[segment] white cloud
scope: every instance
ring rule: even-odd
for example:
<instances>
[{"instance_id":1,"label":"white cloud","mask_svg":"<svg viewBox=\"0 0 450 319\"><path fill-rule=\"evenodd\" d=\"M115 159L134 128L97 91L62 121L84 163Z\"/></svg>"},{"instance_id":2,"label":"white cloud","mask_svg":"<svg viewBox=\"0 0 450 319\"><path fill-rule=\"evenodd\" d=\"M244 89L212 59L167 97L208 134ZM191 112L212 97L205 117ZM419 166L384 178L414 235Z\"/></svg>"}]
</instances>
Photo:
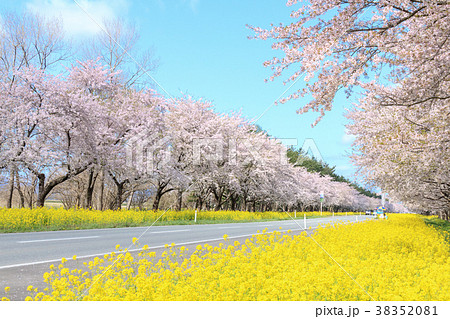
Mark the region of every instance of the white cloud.
<instances>
[{"instance_id":1,"label":"white cloud","mask_svg":"<svg viewBox=\"0 0 450 319\"><path fill-rule=\"evenodd\" d=\"M193 11L196 12L199 4L200 0L190 0L190 6Z\"/></svg>"},{"instance_id":2,"label":"white cloud","mask_svg":"<svg viewBox=\"0 0 450 319\"><path fill-rule=\"evenodd\" d=\"M346 171L354 169L354 168L348 165L344 165L346 164L342 165L338 165L336 166L336 170L341 171Z\"/></svg>"},{"instance_id":3,"label":"white cloud","mask_svg":"<svg viewBox=\"0 0 450 319\"><path fill-rule=\"evenodd\" d=\"M191 9L194 13L197 13L197 10L200 0L182 0L183 3L187 3Z\"/></svg>"},{"instance_id":4,"label":"white cloud","mask_svg":"<svg viewBox=\"0 0 450 319\"><path fill-rule=\"evenodd\" d=\"M57 17L62 19L65 30L69 36L89 36L101 31L100 27L105 19L111 19L120 15L127 11L128 7L126 0L79 0L75 1L71 0L30 0L26 5L26 9L49 17Z\"/></svg>"},{"instance_id":5,"label":"white cloud","mask_svg":"<svg viewBox=\"0 0 450 319\"><path fill-rule=\"evenodd\" d=\"M343 136L342 137L342 142L345 144L351 144L355 139L355 135L349 134L348 130L346 129Z\"/></svg>"}]
</instances>

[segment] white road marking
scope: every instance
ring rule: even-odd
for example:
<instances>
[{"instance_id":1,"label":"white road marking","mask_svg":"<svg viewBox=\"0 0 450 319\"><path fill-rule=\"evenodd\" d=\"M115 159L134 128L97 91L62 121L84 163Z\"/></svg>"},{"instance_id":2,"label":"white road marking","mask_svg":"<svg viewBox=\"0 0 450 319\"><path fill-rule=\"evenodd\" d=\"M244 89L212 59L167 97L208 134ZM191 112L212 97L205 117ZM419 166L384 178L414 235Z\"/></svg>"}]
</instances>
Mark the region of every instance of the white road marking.
<instances>
[{"instance_id":1,"label":"white road marking","mask_svg":"<svg viewBox=\"0 0 450 319\"><path fill-rule=\"evenodd\" d=\"M38 240L20 241L16 242L21 244L25 243L31 243L40 242L59 241L72 240L83 239L87 239L98 238L101 236L88 236L84 237L79 237L63 238L45 239Z\"/></svg>"},{"instance_id":2,"label":"white road marking","mask_svg":"<svg viewBox=\"0 0 450 319\"><path fill-rule=\"evenodd\" d=\"M297 223L293 222L288 223L283 221L283 224L263 224L253 225L250 223L246 223L239 226L228 226L218 227L218 229L228 229L239 228L250 227L257 228L266 227L264 228L273 227L285 226L292 225L297 225L295 224Z\"/></svg>"},{"instance_id":3,"label":"white road marking","mask_svg":"<svg viewBox=\"0 0 450 319\"><path fill-rule=\"evenodd\" d=\"M192 231L189 229L184 229L182 230L177 230L165 231L149 232L150 234L165 233L179 232Z\"/></svg>"},{"instance_id":4,"label":"white road marking","mask_svg":"<svg viewBox=\"0 0 450 319\"><path fill-rule=\"evenodd\" d=\"M242 228L242 226L231 226L227 227L218 227L218 229L231 229Z\"/></svg>"}]
</instances>

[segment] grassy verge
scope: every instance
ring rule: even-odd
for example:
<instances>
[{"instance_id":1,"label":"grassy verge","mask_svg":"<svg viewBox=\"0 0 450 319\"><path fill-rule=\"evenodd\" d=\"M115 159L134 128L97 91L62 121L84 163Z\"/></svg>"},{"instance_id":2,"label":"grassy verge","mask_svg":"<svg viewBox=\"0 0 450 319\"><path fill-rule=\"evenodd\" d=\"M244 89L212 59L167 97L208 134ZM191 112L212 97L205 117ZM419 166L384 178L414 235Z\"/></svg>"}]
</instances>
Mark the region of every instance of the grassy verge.
<instances>
[{"instance_id":1,"label":"grassy verge","mask_svg":"<svg viewBox=\"0 0 450 319\"><path fill-rule=\"evenodd\" d=\"M429 226L433 227L443 233L446 240L449 245L450 245L450 222L441 219L436 217L427 217L429 218L424 218L426 224Z\"/></svg>"}]
</instances>

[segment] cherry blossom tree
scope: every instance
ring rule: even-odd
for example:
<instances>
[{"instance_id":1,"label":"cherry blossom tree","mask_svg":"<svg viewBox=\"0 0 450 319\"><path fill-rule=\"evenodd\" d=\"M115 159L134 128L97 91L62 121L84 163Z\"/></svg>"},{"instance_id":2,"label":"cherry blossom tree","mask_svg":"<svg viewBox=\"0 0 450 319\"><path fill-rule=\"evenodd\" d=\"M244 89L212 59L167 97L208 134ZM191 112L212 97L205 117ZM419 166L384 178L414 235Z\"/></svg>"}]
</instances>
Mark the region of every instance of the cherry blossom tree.
<instances>
[{"instance_id":1,"label":"cherry blossom tree","mask_svg":"<svg viewBox=\"0 0 450 319\"><path fill-rule=\"evenodd\" d=\"M82 60L97 60L103 65L110 69L110 71L118 73L117 80L121 82L126 88L145 89L147 86L152 87L153 83L149 73L154 71L158 67L158 62L153 53L153 49L142 50L138 47L140 35L139 31L134 24L125 22L122 18L104 20L101 29L97 34L90 38L81 45L80 52L77 56ZM84 178L87 190L86 195L86 204L90 207L92 194L96 184L100 184L100 195L104 193L104 188L108 181L106 180L109 176L116 188L120 188L121 182L116 182L115 177L111 176L103 167L98 166L90 168L88 176ZM102 195L98 200L102 209L104 200ZM108 203L113 206L116 204Z\"/></svg>"},{"instance_id":2,"label":"cherry blossom tree","mask_svg":"<svg viewBox=\"0 0 450 319\"><path fill-rule=\"evenodd\" d=\"M196 100L190 97L185 97L175 100L170 99L166 101L166 111L163 117L164 129L159 136L158 145L158 149L152 149L153 162L155 171L150 181L155 191L153 203L153 209L158 209L161 198L166 194L173 191L177 190L177 203L178 209L181 209L183 193L189 188L193 189L192 185L196 170L194 166L194 142L211 136L211 123L215 123L217 115L213 112L211 103L206 101Z\"/></svg>"},{"instance_id":3,"label":"cherry blossom tree","mask_svg":"<svg viewBox=\"0 0 450 319\"><path fill-rule=\"evenodd\" d=\"M336 197L333 205L341 207L360 207L355 192L346 191L342 196L336 191L343 183L331 183L330 178L307 172L288 163L286 156L286 147L263 132L257 132L256 128L238 114L228 115L215 113L210 102L188 98L166 101L151 91L138 91L124 87L111 70L93 61L85 61L73 66L66 77L50 75L41 70L26 68L16 72L17 79L12 86L3 81L0 92L2 99L0 103L2 139L0 145L2 163L13 162L18 167L34 176L38 186L37 205L42 206L48 195L65 182L70 190L58 189L66 196L73 191L77 198L74 205L81 205L81 194L90 192L83 181L77 181L76 177L98 167L102 168L115 188L109 207L119 210L127 194L134 189L144 189L141 185L152 184L155 190L154 209L158 208L162 196L173 190L190 193L197 198L198 209L205 205L218 210L227 207L256 210L274 209L281 210L292 210L300 204L313 207L317 206L319 191L325 190L330 199ZM135 148L130 156L130 146ZM67 198L66 203L72 202Z\"/></svg>"},{"instance_id":4,"label":"cherry blossom tree","mask_svg":"<svg viewBox=\"0 0 450 319\"><path fill-rule=\"evenodd\" d=\"M167 116L167 124L170 129L170 137L172 141L172 156L178 174L184 176L180 186L180 176L171 183L179 192L183 192L187 187L189 180L190 187L197 199L197 206L201 207L209 195L213 196L215 202L214 206L217 210L230 198L228 193L231 188L236 186L236 180L234 176L236 169L236 160L232 158L231 152L234 148L238 137L242 137L245 131L246 121L238 115L232 115L216 114L212 109L212 105L209 101L197 100L188 97L179 100L170 107Z\"/></svg>"},{"instance_id":5,"label":"cherry blossom tree","mask_svg":"<svg viewBox=\"0 0 450 319\"><path fill-rule=\"evenodd\" d=\"M120 209L121 205L125 198L124 193L127 186L135 187L139 184L143 183L155 173L155 167L149 167L148 162L144 162L144 154L138 154L138 163L134 162L129 153L129 149L138 146L138 151L146 151L154 145L158 143L164 130L163 115L165 103L153 90L142 90L138 91L124 86L121 80L114 77L112 83L115 89L103 92L99 96L103 107L96 109L100 121L95 125L94 140L96 147L95 162L98 168L107 174L115 186L116 190L113 202L109 203L110 208ZM117 74L106 67L102 70L111 76ZM88 75L88 79L93 75Z\"/></svg>"},{"instance_id":6,"label":"cherry blossom tree","mask_svg":"<svg viewBox=\"0 0 450 319\"><path fill-rule=\"evenodd\" d=\"M288 1L288 6L296 6L290 17L296 21L286 25L281 24L266 30L256 27L251 27L256 33L256 38L274 40L273 49L282 51L284 55L268 61L264 64L273 68L274 72L271 80L287 74L286 83L295 81L305 76L306 88L296 91L280 102L284 102L309 94L311 101L299 109L299 113L310 111L320 112L319 121L332 108L334 99L340 90L350 95L356 87L363 97L348 116L351 120L351 133L357 136L354 158L368 182L378 186L410 204L417 205L425 210L449 211L449 131L450 89L449 85L450 65L450 45L448 39L450 27L450 4L446 1L407 1L403 0L383 1L331 1L315 0L299 5L297 0Z\"/></svg>"},{"instance_id":7,"label":"cherry blossom tree","mask_svg":"<svg viewBox=\"0 0 450 319\"><path fill-rule=\"evenodd\" d=\"M360 171L367 179L407 204L412 204L424 211L433 210L440 212L447 216L450 209L450 168L448 163L450 159L448 113L450 108L448 102L438 101L430 102L427 113L422 111L422 107L418 105L412 106L386 105L379 94L373 93L365 98L360 106L347 115L353 123L349 126L350 132L356 136L354 147L355 151L353 158L356 164L361 167ZM389 89L385 88L383 95L394 94L401 88Z\"/></svg>"},{"instance_id":8,"label":"cherry blossom tree","mask_svg":"<svg viewBox=\"0 0 450 319\"><path fill-rule=\"evenodd\" d=\"M58 185L96 165L105 166L111 171L113 167L124 167L122 155L126 137L134 130L153 126L154 114L161 114L151 92L138 92L126 89L116 79L116 74L92 61L88 61L72 67L67 78L57 77L46 74L41 70L26 68L16 72L16 80L12 86L2 81L1 94L3 98L0 109L5 116L5 121L2 125L3 138L2 147L2 161L6 159L33 173L39 179L37 205L42 206L49 193Z\"/></svg>"},{"instance_id":9,"label":"cherry blossom tree","mask_svg":"<svg viewBox=\"0 0 450 319\"><path fill-rule=\"evenodd\" d=\"M16 71L32 66L41 70L45 70L53 67L67 58L68 53L68 49L64 42L61 22L56 19L47 19L36 14L28 13L2 12L0 24L0 75L3 82L13 85L16 78ZM7 201L6 206L11 207L12 199L15 186L22 200L23 196L18 178L20 177L19 170L12 161L7 166L10 174ZM0 170L3 166L0 162Z\"/></svg>"},{"instance_id":10,"label":"cherry blossom tree","mask_svg":"<svg viewBox=\"0 0 450 319\"><path fill-rule=\"evenodd\" d=\"M167 181L160 189L161 193L171 191L177 188L181 176L183 176L184 186L196 199L196 208L201 209L205 204L207 208L221 209L225 207L246 210L265 210L269 209L282 210L304 209L308 207L312 209L319 207L319 192L325 191L328 201L328 207L351 209L370 206L368 197L360 195L346 183L332 182L331 177L323 177L316 173L309 173L303 168L297 168L288 162L286 156L287 148L263 132L258 132L254 126L238 115L229 116L214 113L210 102L185 98L173 103L168 102L168 109L165 115L171 147L171 162L166 164L174 170L160 170L159 181Z\"/></svg>"},{"instance_id":11,"label":"cherry blossom tree","mask_svg":"<svg viewBox=\"0 0 450 319\"><path fill-rule=\"evenodd\" d=\"M144 50L140 50L138 46L140 37L140 32L134 24L128 23L118 18L103 21L102 30L97 34L82 45L81 52L81 60L94 60L99 59L100 63L110 68L112 72L120 71L120 79L125 86L130 87L137 86L142 88L146 85L152 86L154 84L149 74L157 69L158 61L154 56L154 50L151 48Z\"/></svg>"},{"instance_id":12,"label":"cherry blossom tree","mask_svg":"<svg viewBox=\"0 0 450 319\"><path fill-rule=\"evenodd\" d=\"M256 38L274 40L273 49L283 51L284 57L276 57L264 63L274 69L271 80L285 73L291 72L285 82L293 82L305 74L307 88L296 91L280 102L284 102L308 94L312 97L311 101L300 109L300 113L310 110L320 112L322 117L325 111L331 110L334 98L339 90L346 90L349 94L356 85L364 89L369 75L380 83L381 79L392 83L415 82L422 88L416 92L412 87L409 94L402 94L401 98L408 97L402 102L406 104L448 99L448 91L435 91L437 87L448 82L448 55L449 49L448 32L450 28L450 4L446 1L431 0L425 1L396 0L390 1L380 0L372 1L314 0L298 5L299 1L289 0L287 6L298 6L292 12L290 17L296 21L286 25L282 24L274 26L268 30L257 27L251 27L256 33ZM407 90L410 86L406 84L403 88Z\"/></svg>"},{"instance_id":13,"label":"cherry blossom tree","mask_svg":"<svg viewBox=\"0 0 450 319\"><path fill-rule=\"evenodd\" d=\"M10 112L7 117L7 125L2 128L8 140L6 147L2 154L6 155L9 161L17 164L32 172L38 179L38 205L42 206L47 195L54 187L74 175L81 173L85 168L86 163L75 161L75 155L79 150L79 143L84 143L85 139L81 138L82 132L74 129L76 119L71 112L77 112L73 109L65 107L61 93L66 91L66 84L59 79L45 74L42 70L31 68L25 68L15 73L16 79L12 87L3 81L2 92L3 101L2 108L9 108ZM65 173L61 174L47 182L48 176L54 174L55 167L65 167Z\"/></svg>"}]
</instances>

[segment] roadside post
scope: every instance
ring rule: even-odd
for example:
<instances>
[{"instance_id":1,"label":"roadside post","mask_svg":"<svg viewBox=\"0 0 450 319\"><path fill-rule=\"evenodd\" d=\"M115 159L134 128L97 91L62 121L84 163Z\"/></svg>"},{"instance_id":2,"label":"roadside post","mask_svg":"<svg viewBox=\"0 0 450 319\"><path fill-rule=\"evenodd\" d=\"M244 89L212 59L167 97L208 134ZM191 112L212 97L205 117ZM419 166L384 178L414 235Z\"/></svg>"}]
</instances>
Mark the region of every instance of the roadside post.
<instances>
[{"instance_id":1,"label":"roadside post","mask_svg":"<svg viewBox=\"0 0 450 319\"><path fill-rule=\"evenodd\" d=\"M296 209L294 212L295 217L294 215L295 219L296 217Z\"/></svg>"},{"instance_id":2,"label":"roadside post","mask_svg":"<svg viewBox=\"0 0 450 319\"><path fill-rule=\"evenodd\" d=\"M196 224L197 220L197 210L195 210L195 217L194 221Z\"/></svg>"},{"instance_id":3,"label":"roadside post","mask_svg":"<svg viewBox=\"0 0 450 319\"><path fill-rule=\"evenodd\" d=\"M385 216L386 212L386 208L383 206L379 206L377 209L376 213L377 219L383 219Z\"/></svg>"},{"instance_id":4,"label":"roadside post","mask_svg":"<svg viewBox=\"0 0 450 319\"><path fill-rule=\"evenodd\" d=\"M324 193L322 190L320 193L320 212L322 216L322 206L324 199Z\"/></svg>"}]
</instances>

